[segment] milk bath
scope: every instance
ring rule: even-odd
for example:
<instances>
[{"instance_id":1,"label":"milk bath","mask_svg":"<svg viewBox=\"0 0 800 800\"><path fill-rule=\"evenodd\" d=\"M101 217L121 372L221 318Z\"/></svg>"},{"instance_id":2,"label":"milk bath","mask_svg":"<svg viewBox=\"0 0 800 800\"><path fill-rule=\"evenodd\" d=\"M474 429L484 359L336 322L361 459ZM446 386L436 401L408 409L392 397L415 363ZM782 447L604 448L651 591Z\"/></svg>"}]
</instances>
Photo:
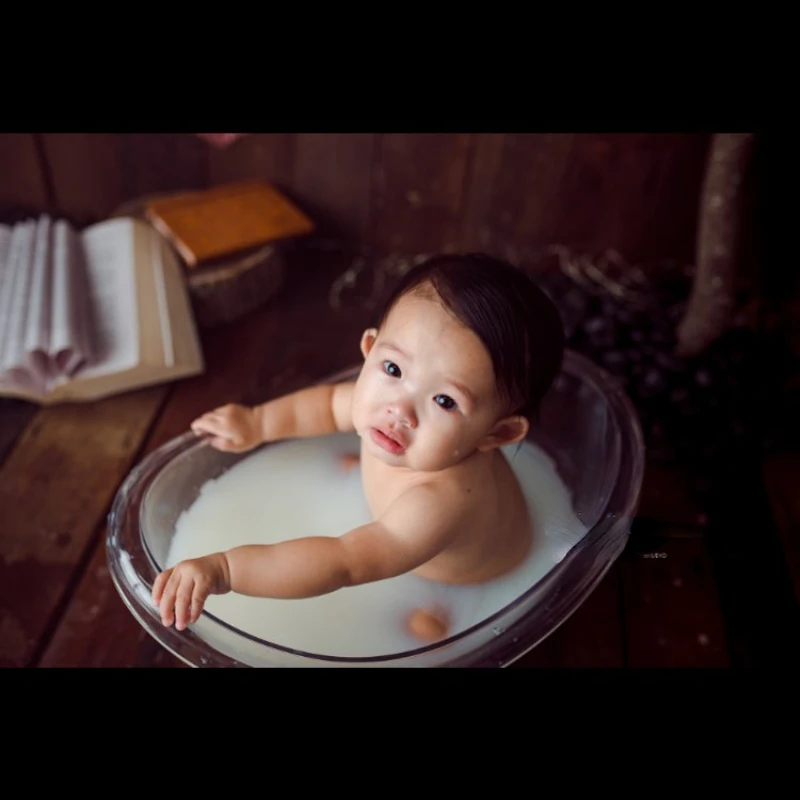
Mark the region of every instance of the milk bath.
<instances>
[{"instance_id":1,"label":"milk bath","mask_svg":"<svg viewBox=\"0 0 800 800\"><path fill-rule=\"evenodd\" d=\"M346 588L318 597L298 599L253 598L232 593L209 596L204 610L232 628L270 643L320 656L361 657L387 656L419 648L425 645L404 628L409 613L416 608L444 607L450 613L450 635L465 631L506 606L553 568L588 531L573 511L568 490L558 476L550 457L528 442L507 447L503 451L521 483L535 526L534 544L526 560L511 573L484 584L464 586L441 585L408 574L370 584ZM246 544L271 543L312 535L338 536L372 519L361 488L360 469L342 466L341 457L359 452L360 441L355 434L336 434L332 436L277 442L246 457L223 475L204 484L195 502L179 516L165 566L173 566L179 561ZM191 627L203 638L203 618ZM216 629L213 638L226 635L224 629Z\"/></svg>"}]
</instances>

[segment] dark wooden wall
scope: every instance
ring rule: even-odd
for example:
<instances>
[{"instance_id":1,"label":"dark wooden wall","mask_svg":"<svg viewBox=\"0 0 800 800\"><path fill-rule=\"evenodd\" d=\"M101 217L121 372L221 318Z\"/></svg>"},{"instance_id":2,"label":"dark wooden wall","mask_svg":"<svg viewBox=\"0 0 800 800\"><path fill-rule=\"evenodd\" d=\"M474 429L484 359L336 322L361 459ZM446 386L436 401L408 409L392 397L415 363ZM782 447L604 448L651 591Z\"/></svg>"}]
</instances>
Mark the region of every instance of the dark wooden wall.
<instances>
[{"instance_id":1,"label":"dark wooden wall","mask_svg":"<svg viewBox=\"0 0 800 800\"><path fill-rule=\"evenodd\" d=\"M467 248L507 254L510 250L561 244L592 254L614 247L626 260L645 263L666 258L693 263L699 194L711 134L253 134L220 151L191 134L5 134L0 134L0 214L49 211L66 215L81 225L101 219L123 203L145 194L198 188L256 176L275 183L314 217L322 233L379 251L405 254Z\"/></svg>"}]
</instances>

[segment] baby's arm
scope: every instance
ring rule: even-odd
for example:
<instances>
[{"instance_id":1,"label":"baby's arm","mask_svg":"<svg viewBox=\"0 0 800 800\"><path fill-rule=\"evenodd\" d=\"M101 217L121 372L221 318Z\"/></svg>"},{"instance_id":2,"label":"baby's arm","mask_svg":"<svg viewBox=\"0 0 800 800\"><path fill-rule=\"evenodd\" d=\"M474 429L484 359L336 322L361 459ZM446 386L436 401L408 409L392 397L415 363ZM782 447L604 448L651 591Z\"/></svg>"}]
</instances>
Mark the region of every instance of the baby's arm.
<instances>
[{"instance_id":1,"label":"baby's arm","mask_svg":"<svg viewBox=\"0 0 800 800\"><path fill-rule=\"evenodd\" d=\"M207 433L211 436L211 444L218 449L233 452L246 451L264 442L281 439L319 436L338 431L352 431L351 403L354 383L348 382L310 387L254 407L249 407L237 404L228 404L202 415L190 425L195 434Z\"/></svg>"},{"instance_id":2,"label":"baby's arm","mask_svg":"<svg viewBox=\"0 0 800 800\"><path fill-rule=\"evenodd\" d=\"M390 578L413 570L440 553L451 541L459 526L459 507L450 487L430 484L411 488L397 499L381 518L338 537L312 536L271 545L246 545L202 558L182 562L157 576L153 590L153 602L159 606L162 622L181 630L190 622L196 621L209 594L221 594L231 591L244 595L279 598L304 598L330 593L341 588Z\"/></svg>"}]
</instances>

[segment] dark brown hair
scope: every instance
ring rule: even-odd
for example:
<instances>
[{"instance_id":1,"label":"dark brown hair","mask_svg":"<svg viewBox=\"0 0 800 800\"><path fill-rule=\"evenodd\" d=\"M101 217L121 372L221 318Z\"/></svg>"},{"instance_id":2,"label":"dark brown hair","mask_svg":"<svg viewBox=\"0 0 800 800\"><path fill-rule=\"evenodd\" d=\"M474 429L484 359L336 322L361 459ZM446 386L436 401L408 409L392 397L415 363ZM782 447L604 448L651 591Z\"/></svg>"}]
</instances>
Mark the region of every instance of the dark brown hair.
<instances>
[{"instance_id":1,"label":"dark brown hair","mask_svg":"<svg viewBox=\"0 0 800 800\"><path fill-rule=\"evenodd\" d=\"M457 255L437 255L411 269L394 289L379 320L380 328L391 309L402 296L432 287L445 307L463 324L475 333L487 349L492 362L500 396L508 405L511 413L523 414L532 422L537 418L541 401L560 370L565 343L563 324L556 306L526 273L506 261L479 253Z\"/></svg>"}]
</instances>

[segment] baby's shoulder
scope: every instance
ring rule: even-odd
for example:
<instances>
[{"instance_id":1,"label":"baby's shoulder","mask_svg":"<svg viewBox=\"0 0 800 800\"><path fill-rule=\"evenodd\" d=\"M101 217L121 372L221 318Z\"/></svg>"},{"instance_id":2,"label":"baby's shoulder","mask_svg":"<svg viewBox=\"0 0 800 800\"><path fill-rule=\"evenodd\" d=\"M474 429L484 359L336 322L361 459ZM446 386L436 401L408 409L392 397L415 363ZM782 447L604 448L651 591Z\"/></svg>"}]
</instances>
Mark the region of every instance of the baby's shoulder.
<instances>
[{"instance_id":1,"label":"baby's shoulder","mask_svg":"<svg viewBox=\"0 0 800 800\"><path fill-rule=\"evenodd\" d=\"M426 493L444 506L452 513L469 513L470 507L479 504L485 488L476 471L455 467L429 475L423 475L413 484L417 487L425 489Z\"/></svg>"},{"instance_id":2,"label":"baby's shoulder","mask_svg":"<svg viewBox=\"0 0 800 800\"><path fill-rule=\"evenodd\" d=\"M393 528L406 531L420 537L447 536L453 531L462 530L467 522L476 515L478 504L471 494L448 475L418 475L416 480L408 482L380 516Z\"/></svg>"}]
</instances>

